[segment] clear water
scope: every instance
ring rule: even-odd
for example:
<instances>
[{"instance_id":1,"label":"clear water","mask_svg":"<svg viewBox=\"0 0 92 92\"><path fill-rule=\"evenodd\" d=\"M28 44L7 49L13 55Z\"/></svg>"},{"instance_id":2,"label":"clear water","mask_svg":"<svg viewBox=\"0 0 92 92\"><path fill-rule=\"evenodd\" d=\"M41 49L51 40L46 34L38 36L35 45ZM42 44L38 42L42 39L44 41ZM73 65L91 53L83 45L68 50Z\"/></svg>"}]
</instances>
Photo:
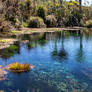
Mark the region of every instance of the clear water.
<instances>
[{"instance_id":1,"label":"clear water","mask_svg":"<svg viewBox=\"0 0 92 92\"><path fill-rule=\"evenodd\" d=\"M18 51L14 51L9 57L2 55L2 52L5 50L1 51L0 65L6 66L7 65L14 62L18 61L21 63L28 63L36 66L35 67L35 68L29 72L19 74L15 73L9 72L7 76L6 75L7 79L8 80L0 81L0 90L4 90L4 92L92 92L92 32L87 30L83 31L82 30L80 31L66 31L50 33L37 33L30 35L25 35L21 37L20 36L21 40L29 40L29 42L27 43L22 43L20 42L16 45L19 47Z\"/></svg>"}]
</instances>

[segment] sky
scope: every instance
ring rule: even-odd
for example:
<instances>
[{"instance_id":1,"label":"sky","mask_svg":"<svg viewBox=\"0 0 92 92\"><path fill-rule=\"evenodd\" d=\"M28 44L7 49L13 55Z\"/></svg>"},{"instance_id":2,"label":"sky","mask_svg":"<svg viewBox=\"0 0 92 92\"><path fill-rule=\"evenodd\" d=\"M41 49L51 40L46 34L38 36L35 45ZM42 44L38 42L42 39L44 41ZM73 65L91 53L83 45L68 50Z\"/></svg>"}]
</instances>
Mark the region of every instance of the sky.
<instances>
[{"instance_id":1,"label":"sky","mask_svg":"<svg viewBox=\"0 0 92 92\"><path fill-rule=\"evenodd\" d=\"M88 4L92 4L92 0L82 0L84 5L86 1L87 6Z\"/></svg>"},{"instance_id":2,"label":"sky","mask_svg":"<svg viewBox=\"0 0 92 92\"><path fill-rule=\"evenodd\" d=\"M86 4L87 5L91 5L92 4L92 0L82 0L83 5ZM71 0L67 0L65 1L69 1Z\"/></svg>"}]
</instances>

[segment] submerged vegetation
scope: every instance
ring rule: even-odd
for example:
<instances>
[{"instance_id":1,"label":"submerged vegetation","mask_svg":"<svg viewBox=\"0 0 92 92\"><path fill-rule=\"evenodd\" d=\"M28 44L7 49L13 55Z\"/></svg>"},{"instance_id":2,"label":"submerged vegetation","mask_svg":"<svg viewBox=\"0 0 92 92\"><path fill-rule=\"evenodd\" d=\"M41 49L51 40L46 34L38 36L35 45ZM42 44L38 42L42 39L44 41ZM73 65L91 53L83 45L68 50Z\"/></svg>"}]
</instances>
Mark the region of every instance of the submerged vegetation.
<instances>
[{"instance_id":1,"label":"submerged vegetation","mask_svg":"<svg viewBox=\"0 0 92 92\"><path fill-rule=\"evenodd\" d=\"M1 52L1 57L9 58L10 57L14 55L14 53L19 53L19 46L17 45L11 45L10 47L2 51L4 52Z\"/></svg>"}]
</instances>

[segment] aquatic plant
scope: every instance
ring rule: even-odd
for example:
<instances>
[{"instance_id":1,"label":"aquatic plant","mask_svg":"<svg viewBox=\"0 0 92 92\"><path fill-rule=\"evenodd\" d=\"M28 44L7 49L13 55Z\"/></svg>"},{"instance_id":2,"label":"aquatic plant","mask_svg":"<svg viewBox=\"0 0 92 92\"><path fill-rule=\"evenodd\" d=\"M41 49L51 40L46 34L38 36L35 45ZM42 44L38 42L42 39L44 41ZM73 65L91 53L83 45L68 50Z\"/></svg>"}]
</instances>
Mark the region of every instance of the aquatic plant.
<instances>
[{"instance_id":1,"label":"aquatic plant","mask_svg":"<svg viewBox=\"0 0 92 92\"><path fill-rule=\"evenodd\" d=\"M6 58L10 57L14 55L14 53L19 53L19 46L15 45L11 45L11 46L2 52L1 55L2 57Z\"/></svg>"},{"instance_id":2,"label":"aquatic plant","mask_svg":"<svg viewBox=\"0 0 92 92\"><path fill-rule=\"evenodd\" d=\"M11 51L12 50L18 50L20 48L16 45L12 45L7 49Z\"/></svg>"},{"instance_id":3,"label":"aquatic plant","mask_svg":"<svg viewBox=\"0 0 92 92\"><path fill-rule=\"evenodd\" d=\"M41 40L39 40L39 44L42 45L43 45L48 42L47 40L43 39Z\"/></svg>"},{"instance_id":4,"label":"aquatic plant","mask_svg":"<svg viewBox=\"0 0 92 92\"><path fill-rule=\"evenodd\" d=\"M29 64L22 64L18 62L16 62L14 63L9 65L8 69L13 72L26 72L34 68L35 67Z\"/></svg>"},{"instance_id":5,"label":"aquatic plant","mask_svg":"<svg viewBox=\"0 0 92 92\"><path fill-rule=\"evenodd\" d=\"M35 43L31 42L33 43L28 43L28 48L31 49L29 48L34 48L36 46Z\"/></svg>"}]
</instances>

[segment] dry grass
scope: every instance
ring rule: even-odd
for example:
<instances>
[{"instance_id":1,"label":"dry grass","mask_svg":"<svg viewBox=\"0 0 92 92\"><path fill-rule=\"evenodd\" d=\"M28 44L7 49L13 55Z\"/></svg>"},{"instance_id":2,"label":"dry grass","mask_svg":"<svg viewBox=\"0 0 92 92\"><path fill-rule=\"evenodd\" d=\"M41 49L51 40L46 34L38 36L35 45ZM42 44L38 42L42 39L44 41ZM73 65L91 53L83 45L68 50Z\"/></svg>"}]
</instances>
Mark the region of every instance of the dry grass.
<instances>
[{"instance_id":1,"label":"dry grass","mask_svg":"<svg viewBox=\"0 0 92 92\"><path fill-rule=\"evenodd\" d=\"M34 68L35 67L29 64L22 64L18 62L16 62L14 63L9 65L9 70L11 70L13 72L26 72Z\"/></svg>"}]
</instances>

